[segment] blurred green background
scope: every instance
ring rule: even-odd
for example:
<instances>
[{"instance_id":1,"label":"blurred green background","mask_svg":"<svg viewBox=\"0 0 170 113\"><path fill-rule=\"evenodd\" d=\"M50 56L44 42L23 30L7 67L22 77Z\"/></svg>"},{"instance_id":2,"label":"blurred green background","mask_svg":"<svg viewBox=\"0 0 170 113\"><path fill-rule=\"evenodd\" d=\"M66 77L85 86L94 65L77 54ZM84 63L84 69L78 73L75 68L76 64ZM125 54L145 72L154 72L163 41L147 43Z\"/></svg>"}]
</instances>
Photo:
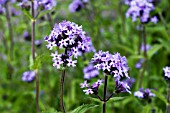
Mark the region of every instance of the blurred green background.
<instances>
[{"instance_id":1,"label":"blurred green background","mask_svg":"<svg viewBox=\"0 0 170 113\"><path fill-rule=\"evenodd\" d=\"M127 57L129 68L129 76L136 79L131 90L132 94L121 94L126 97L119 101L112 101L107 103L107 113L150 113L151 108L155 108L157 113L165 113L166 105L167 84L163 77L163 72L162 68L169 65L170 67L170 22L170 0L157 1L155 5L156 9L150 15L157 15L159 19L157 24L150 23L146 24L146 30L147 44L153 47L147 52L148 56L147 68L144 74L143 83L143 88L153 88L156 95L151 104L147 104L143 101L133 96L133 92L139 90L139 77L142 72L143 68L137 69L135 66L139 59L144 58L143 53L139 56L138 52L139 44L141 40L141 30L136 28L140 28L140 21L132 22L131 18L126 19L125 14L128 8L128 6L124 4L119 0L90 0L83 9L78 12L72 13L69 12L68 7L72 0L57 0L57 6L52 11L48 12L51 15L53 23L58 23L64 20L68 20L83 26L84 31L90 36L96 51L103 50L103 51L118 52L123 56ZM14 7L22 12L20 15L11 17L14 39L14 58L10 60L8 52L10 41L9 31L5 14L0 14L0 113L36 113L35 104L35 81L28 83L21 80L23 72L30 70L30 68L31 42L24 40L23 34L26 29L31 35L31 22L17 4L10 4L10 7ZM60 111L59 98L59 87L61 72L52 66L52 59L50 56L50 51L46 47L46 42L44 41L44 37L49 35L51 30L50 22L48 20L46 12L42 12L42 16L36 21L36 40L41 39L43 44L39 47L36 47L36 52L37 56L43 55L46 57L41 59L41 66L39 69L39 78L40 98L39 102L41 111ZM83 73L83 68L88 61L92 58L93 53L86 54L87 61L84 61L80 56L76 68L70 68L66 70L66 75L64 89L64 100L67 111L70 111L83 104L95 104L99 106L88 111L88 113L98 113L102 111L102 103L92 100L89 95L85 95L80 87L80 83L84 82ZM115 83L109 78L108 91L113 89ZM102 92L103 86L101 86L99 94L102 96ZM121 96L120 94L115 96ZM103 76L101 72L101 77ZM162 15L162 18L159 16Z\"/></svg>"}]
</instances>

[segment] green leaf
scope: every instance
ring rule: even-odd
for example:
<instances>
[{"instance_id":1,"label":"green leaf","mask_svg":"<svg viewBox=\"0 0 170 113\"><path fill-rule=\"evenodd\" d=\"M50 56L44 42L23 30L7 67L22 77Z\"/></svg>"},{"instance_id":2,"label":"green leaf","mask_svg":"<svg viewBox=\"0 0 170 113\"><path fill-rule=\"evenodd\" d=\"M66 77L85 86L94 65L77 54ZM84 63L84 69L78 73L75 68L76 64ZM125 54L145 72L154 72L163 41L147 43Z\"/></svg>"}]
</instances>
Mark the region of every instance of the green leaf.
<instances>
[{"instance_id":1,"label":"green leaf","mask_svg":"<svg viewBox=\"0 0 170 113\"><path fill-rule=\"evenodd\" d=\"M53 111L43 111L40 113L61 113L63 112Z\"/></svg>"},{"instance_id":2,"label":"green leaf","mask_svg":"<svg viewBox=\"0 0 170 113\"><path fill-rule=\"evenodd\" d=\"M68 112L71 113L84 113L89 110L98 106L99 105L90 104L86 104L81 106L80 106L73 110L74 111Z\"/></svg>"},{"instance_id":3,"label":"green leaf","mask_svg":"<svg viewBox=\"0 0 170 113\"><path fill-rule=\"evenodd\" d=\"M151 109L152 108L148 105L144 107L142 111L142 113L150 113Z\"/></svg>"},{"instance_id":4,"label":"green leaf","mask_svg":"<svg viewBox=\"0 0 170 113\"><path fill-rule=\"evenodd\" d=\"M22 10L22 11L28 18L28 19L32 20L33 18L30 13L30 12L26 10Z\"/></svg>"},{"instance_id":5,"label":"green leaf","mask_svg":"<svg viewBox=\"0 0 170 113\"><path fill-rule=\"evenodd\" d=\"M41 11L36 19L38 19L45 15L46 14L51 12L51 10L44 10L46 11Z\"/></svg>"},{"instance_id":6,"label":"green leaf","mask_svg":"<svg viewBox=\"0 0 170 113\"><path fill-rule=\"evenodd\" d=\"M29 57L29 65L30 71L32 69L33 63L33 59L31 54Z\"/></svg>"},{"instance_id":7,"label":"green leaf","mask_svg":"<svg viewBox=\"0 0 170 113\"><path fill-rule=\"evenodd\" d=\"M122 100L126 97L113 97L109 99L108 102L113 102Z\"/></svg>"},{"instance_id":8,"label":"green leaf","mask_svg":"<svg viewBox=\"0 0 170 113\"><path fill-rule=\"evenodd\" d=\"M154 54L159 51L162 47L162 45L158 44L157 44L153 46L152 47L148 52L148 58L151 59Z\"/></svg>"},{"instance_id":9,"label":"green leaf","mask_svg":"<svg viewBox=\"0 0 170 113\"><path fill-rule=\"evenodd\" d=\"M133 49L129 47L124 45L116 44L115 46L125 51L126 52L133 54L134 54L134 50Z\"/></svg>"},{"instance_id":10,"label":"green leaf","mask_svg":"<svg viewBox=\"0 0 170 113\"><path fill-rule=\"evenodd\" d=\"M158 40L165 49L169 52L170 52L170 46L169 48L170 42L169 41L161 39L158 39Z\"/></svg>"},{"instance_id":11,"label":"green leaf","mask_svg":"<svg viewBox=\"0 0 170 113\"><path fill-rule=\"evenodd\" d=\"M152 90L152 91L156 96L157 97L161 100L166 104L167 104L167 101L165 97L160 93L158 91Z\"/></svg>"},{"instance_id":12,"label":"green leaf","mask_svg":"<svg viewBox=\"0 0 170 113\"><path fill-rule=\"evenodd\" d=\"M46 60L48 57L47 55L43 54L42 55L36 56L34 62L31 55L30 58L30 68L31 70L35 70L41 68L42 64L42 62Z\"/></svg>"},{"instance_id":13,"label":"green leaf","mask_svg":"<svg viewBox=\"0 0 170 113\"><path fill-rule=\"evenodd\" d=\"M93 100L91 101L100 102L98 103L102 102L97 98L90 97L87 99Z\"/></svg>"}]
</instances>

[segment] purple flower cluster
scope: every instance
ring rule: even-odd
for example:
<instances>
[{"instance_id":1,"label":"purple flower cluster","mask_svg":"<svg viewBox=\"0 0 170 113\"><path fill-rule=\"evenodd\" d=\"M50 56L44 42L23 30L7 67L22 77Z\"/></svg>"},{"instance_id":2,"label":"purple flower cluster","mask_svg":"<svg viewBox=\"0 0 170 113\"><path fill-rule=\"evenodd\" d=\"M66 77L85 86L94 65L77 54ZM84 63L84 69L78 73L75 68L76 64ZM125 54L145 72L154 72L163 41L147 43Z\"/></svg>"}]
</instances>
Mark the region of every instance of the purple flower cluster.
<instances>
[{"instance_id":1,"label":"purple flower cluster","mask_svg":"<svg viewBox=\"0 0 170 113\"><path fill-rule=\"evenodd\" d=\"M83 71L84 75L84 79L88 79L88 80L95 77L99 75L99 71L93 66L94 65L90 63L88 66L84 67Z\"/></svg>"},{"instance_id":2,"label":"purple flower cluster","mask_svg":"<svg viewBox=\"0 0 170 113\"><path fill-rule=\"evenodd\" d=\"M167 66L163 68L164 73L165 75L164 76L169 79L170 77L170 67Z\"/></svg>"},{"instance_id":3,"label":"purple flower cluster","mask_svg":"<svg viewBox=\"0 0 170 113\"><path fill-rule=\"evenodd\" d=\"M92 45L91 41L89 37L85 36L85 32L82 30L82 26L78 26L78 25L72 22L68 21L63 21L60 23L55 25L49 36L45 37L45 39L48 43L47 48L50 50L57 47L57 45L60 49L64 49L65 51L64 53L60 54L58 54L57 50L56 52L51 54L51 55L53 58L53 66L57 67L58 70L61 66L61 65L65 66L67 65L68 67L72 66L72 67L76 66L75 63L77 63L77 57L82 55L82 53L93 51L94 49ZM74 59L76 60L73 60Z\"/></svg>"},{"instance_id":4,"label":"purple flower cluster","mask_svg":"<svg viewBox=\"0 0 170 113\"><path fill-rule=\"evenodd\" d=\"M131 0L133 1L128 1L127 4L129 5L129 9L127 10L126 15L127 18L131 16L132 17L132 21L136 21L137 19L137 17L139 17L141 22L144 23L146 23L150 21L154 23L157 23L158 20L156 16L155 16L151 18L150 16L150 12L155 9L153 4L151 0Z\"/></svg>"},{"instance_id":5,"label":"purple flower cluster","mask_svg":"<svg viewBox=\"0 0 170 113\"><path fill-rule=\"evenodd\" d=\"M115 80L116 85L115 86L115 92L118 93L123 92L127 92L132 93L128 90L130 90L130 84L128 84L128 81L127 79L130 79L129 75L128 77L128 71L129 69L127 65L127 61L125 56L121 57L119 53L111 54L107 51L107 52L100 51L96 53L95 53L91 61L94 64L94 68L98 69L97 70L101 70L105 73L107 74L104 76L112 75L113 75L113 76ZM91 86L93 87L85 87L89 89L87 90L83 90L90 93L86 93L88 94L91 93L89 94L97 93L98 87L100 85L96 85L97 86L94 91L94 89L93 89L95 85L96 84L98 83L96 83ZM128 78L125 80L123 82L122 79L126 78ZM93 69L92 67L93 65L89 65L91 66L89 67ZM86 83L87 85L87 81L85 81L84 84ZM81 87L82 89L82 85L81 83ZM96 73L98 71L95 71L95 72Z\"/></svg>"},{"instance_id":6,"label":"purple flower cluster","mask_svg":"<svg viewBox=\"0 0 170 113\"><path fill-rule=\"evenodd\" d=\"M42 10L50 10L54 7L55 7L57 3L56 0L34 0L34 8L36 9L40 8ZM27 6L27 7L30 6L29 0L23 0L19 3L19 7L20 5L23 9L24 8Z\"/></svg>"},{"instance_id":7,"label":"purple flower cluster","mask_svg":"<svg viewBox=\"0 0 170 113\"><path fill-rule=\"evenodd\" d=\"M80 11L82 9L87 2L88 4L88 0L73 0L73 1L69 6L69 11L72 13Z\"/></svg>"},{"instance_id":8,"label":"purple flower cluster","mask_svg":"<svg viewBox=\"0 0 170 113\"><path fill-rule=\"evenodd\" d=\"M84 83L81 83L80 86L82 88L86 88L82 91L86 93L85 94L89 95L90 94L98 94L98 89L101 84L102 84L103 80L96 80L98 81L94 83L90 86L89 87L89 83L86 82L88 81L84 81Z\"/></svg>"},{"instance_id":9,"label":"purple flower cluster","mask_svg":"<svg viewBox=\"0 0 170 113\"><path fill-rule=\"evenodd\" d=\"M36 75L35 71L27 71L23 73L22 77L22 81L29 82L31 82L35 79Z\"/></svg>"},{"instance_id":10,"label":"purple flower cluster","mask_svg":"<svg viewBox=\"0 0 170 113\"><path fill-rule=\"evenodd\" d=\"M150 90L150 89L147 88L145 91L143 88L140 88L139 91L134 92L134 96L135 96L139 98L150 100L152 98L150 97L155 97L155 93L154 95Z\"/></svg>"},{"instance_id":11,"label":"purple flower cluster","mask_svg":"<svg viewBox=\"0 0 170 113\"><path fill-rule=\"evenodd\" d=\"M115 91L117 94L121 92L127 92L131 94L130 89L130 87L126 81L121 81L117 80L116 83Z\"/></svg>"},{"instance_id":12,"label":"purple flower cluster","mask_svg":"<svg viewBox=\"0 0 170 113\"><path fill-rule=\"evenodd\" d=\"M2 5L8 2L15 3L17 1L15 0L0 0L0 5Z\"/></svg>"},{"instance_id":13,"label":"purple flower cluster","mask_svg":"<svg viewBox=\"0 0 170 113\"><path fill-rule=\"evenodd\" d=\"M103 70L106 74L111 75L113 75L116 80L120 80L122 77L126 77L129 78L128 73L129 67L128 69L126 57L124 55L122 58L122 55L121 57L119 53L111 54L107 51L107 52L100 51L97 53L95 53L93 59L92 57L92 61L95 65L93 66L99 70Z\"/></svg>"}]
</instances>

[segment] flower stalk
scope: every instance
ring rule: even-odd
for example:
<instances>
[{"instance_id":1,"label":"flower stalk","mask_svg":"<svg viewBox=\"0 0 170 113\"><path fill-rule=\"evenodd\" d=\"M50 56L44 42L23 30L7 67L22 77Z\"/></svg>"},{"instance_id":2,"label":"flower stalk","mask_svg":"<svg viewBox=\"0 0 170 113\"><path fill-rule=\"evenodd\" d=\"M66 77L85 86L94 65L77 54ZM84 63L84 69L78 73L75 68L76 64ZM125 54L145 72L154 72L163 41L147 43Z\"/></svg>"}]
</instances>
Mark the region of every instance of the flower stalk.
<instances>
[{"instance_id":1,"label":"flower stalk","mask_svg":"<svg viewBox=\"0 0 170 113\"><path fill-rule=\"evenodd\" d=\"M109 76L105 75L104 85L104 89L103 102L103 113L106 113L106 101L107 103L106 98L107 87L107 83L108 77Z\"/></svg>"},{"instance_id":2,"label":"flower stalk","mask_svg":"<svg viewBox=\"0 0 170 113\"><path fill-rule=\"evenodd\" d=\"M170 83L168 83L167 98L167 102L166 109L166 113L170 113Z\"/></svg>"},{"instance_id":3,"label":"flower stalk","mask_svg":"<svg viewBox=\"0 0 170 113\"><path fill-rule=\"evenodd\" d=\"M10 48L9 53L10 58L9 61L13 59L13 51L14 45L13 32L11 21L11 18L8 5L8 1L6 4L5 2L5 6L6 16L7 22L9 31L10 43L10 47L9 50Z\"/></svg>"},{"instance_id":4,"label":"flower stalk","mask_svg":"<svg viewBox=\"0 0 170 113\"><path fill-rule=\"evenodd\" d=\"M62 74L60 82L60 103L61 111L64 113L66 113L64 105L63 97L64 93L64 84L65 74L65 70L66 69L62 70Z\"/></svg>"},{"instance_id":5,"label":"flower stalk","mask_svg":"<svg viewBox=\"0 0 170 113\"><path fill-rule=\"evenodd\" d=\"M32 18L33 18L31 22L32 22L32 37L31 41L32 45L32 58L34 63L35 59L35 48L34 44L35 40L35 24L36 20L35 17L34 4L34 0L32 0L31 3L32 8L31 6ZM40 113L39 102L39 83L38 70L36 70L36 112L39 113Z\"/></svg>"}]
</instances>

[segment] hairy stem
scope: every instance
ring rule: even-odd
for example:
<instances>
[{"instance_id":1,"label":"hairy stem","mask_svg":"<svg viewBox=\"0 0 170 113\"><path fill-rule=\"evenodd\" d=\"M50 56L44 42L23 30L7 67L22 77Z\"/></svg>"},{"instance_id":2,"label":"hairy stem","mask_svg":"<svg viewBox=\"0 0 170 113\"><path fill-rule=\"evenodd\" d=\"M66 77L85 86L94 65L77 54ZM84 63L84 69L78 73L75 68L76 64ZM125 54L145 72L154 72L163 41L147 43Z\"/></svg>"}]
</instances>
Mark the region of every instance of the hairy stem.
<instances>
[{"instance_id":1,"label":"hairy stem","mask_svg":"<svg viewBox=\"0 0 170 113\"><path fill-rule=\"evenodd\" d=\"M166 109L166 113L170 113L170 83L168 84L167 97L167 102Z\"/></svg>"},{"instance_id":2,"label":"hairy stem","mask_svg":"<svg viewBox=\"0 0 170 113\"><path fill-rule=\"evenodd\" d=\"M14 45L13 32L11 21L11 18L8 5L8 1L7 3L5 3L6 17L9 31L10 41L10 49L9 47L10 51L9 49L10 59L8 60L12 60L13 58L13 51Z\"/></svg>"},{"instance_id":3,"label":"hairy stem","mask_svg":"<svg viewBox=\"0 0 170 113\"><path fill-rule=\"evenodd\" d=\"M108 77L109 76L105 75L104 88L103 103L103 113L106 113L106 101L107 103L106 98L107 85L107 81Z\"/></svg>"},{"instance_id":4,"label":"hairy stem","mask_svg":"<svg viewBox=\"0 0 170 113\"><path fill-rule=\"evenodd\" d=\"M32 41L31 39L32 45L32 57L34 63L35 57L35 48L34 44L35 40L35 21L36 23L35 17L34 4L34 0L31 1L32 10L31 8L32 14L32 19L33 17L32 22ZM39 79L37 71L36 74L36 109L37 113L40 113L39 102Z\"/></svg>"},{"instance_id":5,"label":"hairy stem","mask_svg":"<svg viewBox=\"0 0 170 113\"><path fill-rule=\"evenodd\" d=\"M62 74L60 82L60 106L63 113L66 113L64 105L63 97L64 93L63 94L64 90L64 84L65 72L65 68L62 72Z\"/></svg>"}]
</instances>

